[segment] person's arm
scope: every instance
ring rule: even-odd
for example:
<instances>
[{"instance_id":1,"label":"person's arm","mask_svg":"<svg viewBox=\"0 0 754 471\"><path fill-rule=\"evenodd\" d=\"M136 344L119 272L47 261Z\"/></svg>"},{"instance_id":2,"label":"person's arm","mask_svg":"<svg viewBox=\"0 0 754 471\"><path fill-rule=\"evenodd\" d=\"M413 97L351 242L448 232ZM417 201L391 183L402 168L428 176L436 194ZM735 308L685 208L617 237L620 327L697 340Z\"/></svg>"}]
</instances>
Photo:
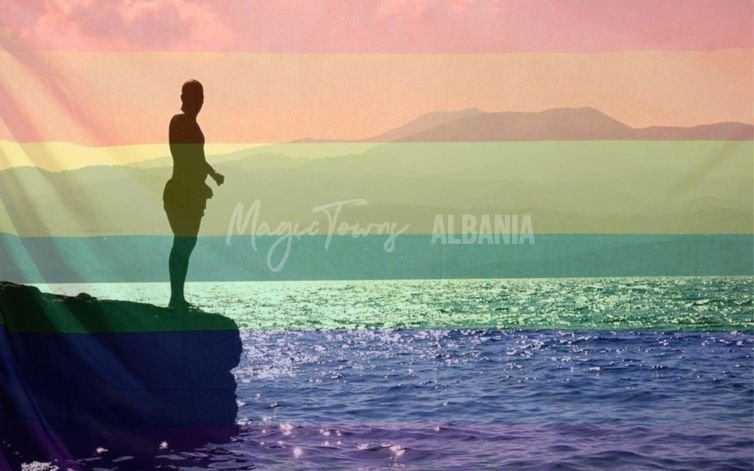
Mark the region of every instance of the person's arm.
<instances>
[{"instance_id":1,"label":"person's arm","mask_svg":"<svg viewBox=\"0 0 754 471\"><path fill-rule=\"evenodd\" d=\"M178 137L179 133L178 128L178 120L177 114L171 118L169 125L169 132L168 130L169 138L169 145L171 154L174 158L179 154L178 145Z\"/></svg>"},{"instance_id":2,"label":"person's arm","mask_svg":"<svg viewBox=\"0 0 754 471\"><path fill-rule=\"evenodd\" d=\"M202 151L202 156L204 160L204 163L206 167L207 174L215 181L218 186L224 184L224 176L221 174L215 171L213 167L207 162L206 157Z\"/></svg>"}]
</instances>

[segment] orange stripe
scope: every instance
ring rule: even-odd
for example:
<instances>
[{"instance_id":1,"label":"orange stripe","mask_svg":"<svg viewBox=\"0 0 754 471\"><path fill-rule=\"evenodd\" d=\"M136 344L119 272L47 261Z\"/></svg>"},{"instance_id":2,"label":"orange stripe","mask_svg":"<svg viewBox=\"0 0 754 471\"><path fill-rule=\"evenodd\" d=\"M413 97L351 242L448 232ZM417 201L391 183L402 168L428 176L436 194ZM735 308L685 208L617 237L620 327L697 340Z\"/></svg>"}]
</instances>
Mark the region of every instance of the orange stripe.
<instances>
[{"instance_id":1,"label":"orange stripe","mask_svg":"<svg viewBox=\"0 0 754 471\"><path fill-rule=\"evenodd\" d=\"M405 55L226 54L204 53L135 53L113 54L56 52L16 54L0 53L0 111L0 139L19 141L62 141L93 145L146 144L166 142L168 118L179 109L180 84L190 76L204 82L206 102L199 119L209 142L277 142L305 138L358 139L378 134L428 112L476 107L486 111L535 111L563 107L592 106L633 127L657 125L689 126L720 121L752 122L752 49L703 52L637 52L594 54Z\"/></svg>"}]
</instances>

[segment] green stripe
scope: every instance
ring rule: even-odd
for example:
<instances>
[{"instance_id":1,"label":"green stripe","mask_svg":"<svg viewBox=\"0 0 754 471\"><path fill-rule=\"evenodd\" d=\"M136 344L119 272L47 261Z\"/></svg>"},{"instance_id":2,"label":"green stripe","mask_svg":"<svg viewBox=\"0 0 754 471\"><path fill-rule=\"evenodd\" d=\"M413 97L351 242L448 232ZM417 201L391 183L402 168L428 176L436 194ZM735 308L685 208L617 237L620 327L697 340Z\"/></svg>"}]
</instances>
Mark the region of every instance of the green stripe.
<instances>
[{"instance_id":1,"label":"green stripe","mask_svg":"<svg viewBox=\"0 0 754 471\"><path fill-rule=\"evenodd\" d=\"M409 225L406 234L431 234L436 214L531 214L535 233L690 234L752 233L753 143L749 141L550 141L546 142L402 143L379 145L366 151L358 146L317 144L284 145L246 150L232 155L236 160L211 161L227 178L223 186L215 188L202 222L201 235L225 236L237 204L241 203L245 214L256 199L261 202L259 221L277 227L280 222L307 224L320 221L319 235L329 232L326 215L312 208L354 198L367 199L367 205L344 207L340 220L363 225L388 221ZM142 169L130 167L102 166L54 173L32 168L14 168L0 174L0 231L25 236L172 235L162 207L162 191L171 171L170 166ZM294 158L321 148L324 158Z\"/></svg>"}]
</instances>

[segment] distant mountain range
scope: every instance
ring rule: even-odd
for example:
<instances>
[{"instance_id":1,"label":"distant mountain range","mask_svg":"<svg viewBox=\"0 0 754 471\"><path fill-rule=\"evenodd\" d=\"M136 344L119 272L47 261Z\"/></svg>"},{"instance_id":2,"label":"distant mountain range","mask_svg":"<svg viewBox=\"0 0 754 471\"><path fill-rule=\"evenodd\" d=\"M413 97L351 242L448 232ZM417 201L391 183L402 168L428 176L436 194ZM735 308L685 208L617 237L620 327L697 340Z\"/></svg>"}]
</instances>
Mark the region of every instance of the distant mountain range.
<instances>
[{"instance_id":1,"label":"distant mountain range","mask_svg":"<svg viewBox=\"0 0 754 471\"><path fill-rule=\"evenodd\" d=\"M409 143L283 144L257 147L210 159L217 170L228 177L220 189L210 182L215 196L208 202L201 235L226 235L237 204L248 210L256 199L263 203L259 220L275 227L281 222L302 223L302 227L314 220L321 220L323 230L327 229L323 214L312 211L319 205L362 198L369 204L345 208L340 220L365 226L387 221L410 225L409 234L432 234L436 215L531 214L535 233L637 234L751 234L754 214L752 199L752 141L613 141L567 141ZM171 173L171 161L164 158L161 165L139 166L95 166L56 173L33 167L18 167L0 171L0 231L28 236L170 235L162 204L162 190ZM318 158L299 157L308 148L332 154ZM0 242L0 265L4 249ZM73 250L68 256L79 257Z\"/></svg>"},{"instance_id":2,"label":"distant mountain range","mask_svg":"<svg viewBox=\"0 0 754 471\"><path fill-rule=\"evenodd\" d=\"M285 143L255 147L209 158L228 179L209 202L201 234L226 235L233 212L240 202L247 210L255 200L263 201L263 220L274 226L283 221L307 224L318 217L312 207L357 198L368 199L368 205L348 209L345 219L365 225L389 221L410 225L410 234L432 234L436 214L532 214L536 233L750 234L752 226L752 166L753 126L740 123L719 123L689 128L667 127L631 128L592 108L550 110L537 113L486 113L476 109L425 114L393 130L359 141L338 141L329 145ZM162 189L171 172L171 158L162 158L126 166L95 166L56 173L28 166L0 170L0 231L29 236L65 235L70 236L170 234L162 207Z\"/></svg>"},{"instance_id":3,"label":"distant mountain range","mask_svg":"<svg viewBox=\"0 0 754 471\"><path fill-rule=\"evenodd\" d=\"M754 125L736 122L714 123L690 127L654 126L643 128L633 128L592 107L554 109L538 112L484 112L475 108L457 111L428 113L412 120L399 127L369 138L348 142L459 142L504 141L572 140L754 140ZM346 142L339 140L301 139L294 142Z\"/></svg>"}]
</instances>

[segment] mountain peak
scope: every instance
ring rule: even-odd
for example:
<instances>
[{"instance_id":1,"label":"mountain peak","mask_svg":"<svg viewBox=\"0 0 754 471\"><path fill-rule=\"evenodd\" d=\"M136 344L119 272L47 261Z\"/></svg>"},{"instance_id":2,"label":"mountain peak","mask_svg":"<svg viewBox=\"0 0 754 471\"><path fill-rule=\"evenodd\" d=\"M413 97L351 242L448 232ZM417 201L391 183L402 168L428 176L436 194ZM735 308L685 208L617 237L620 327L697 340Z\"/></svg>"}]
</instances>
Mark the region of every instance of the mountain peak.
<instances>
[{"instance_id":1,"label":"mountain peak","mask_svg":"<svg viewBox=\"0 0 754 471\"><path fill-rule=\"evenodd\" d=\"M399 127L373 137L366 139L366 141L381 142L400 141L408 138L413 135L459 120L486 114L477 108L467 108L454 111L438 111L425 113Z\"/></svg>"},{"instance_id":2,"label":"mountain peak","mask_svg":"<svg viewBox=\"0 0 754 471\"><path fill-rule=\"evenodd\" d=\"M453 112L429 113L421 116L403 126L370 139L368 141L396 142L509 141L564 140L749 140L754 138L754 126L741 123L717 123L686 128L661 126L639 129L630 127L600 110L590 106L557 108L534 112L483 112L475 108Z\"/></svg>"},{"instance_id":3,"label":"mountain peak","mask_svg":"<svg viewBox=\"0 0 754 471\"><path fill-rule=\"evenodd\" d=\"M585 140L754 140L754 126L745 123L731 122L706 124L689 127L655 126L640 128L634 128L591 106L553 108L541 111L518 111L486 112L474 107L451 111L438 111L425 113L396 128L356 142L437 142ZM300 139L293 142L348 142L343 140L311 139Z\"/></svg>"}]
</instances>

